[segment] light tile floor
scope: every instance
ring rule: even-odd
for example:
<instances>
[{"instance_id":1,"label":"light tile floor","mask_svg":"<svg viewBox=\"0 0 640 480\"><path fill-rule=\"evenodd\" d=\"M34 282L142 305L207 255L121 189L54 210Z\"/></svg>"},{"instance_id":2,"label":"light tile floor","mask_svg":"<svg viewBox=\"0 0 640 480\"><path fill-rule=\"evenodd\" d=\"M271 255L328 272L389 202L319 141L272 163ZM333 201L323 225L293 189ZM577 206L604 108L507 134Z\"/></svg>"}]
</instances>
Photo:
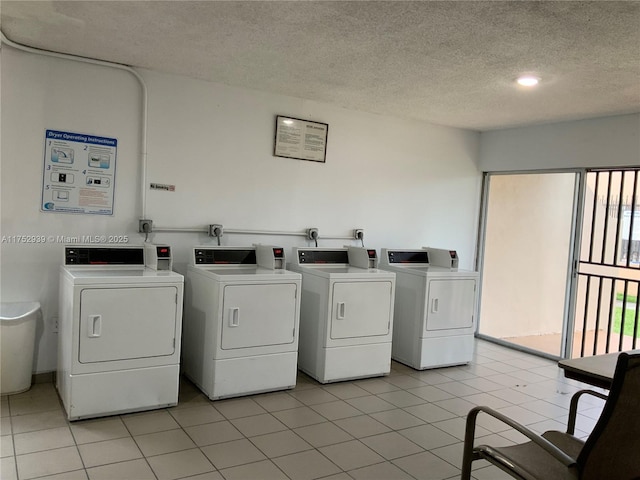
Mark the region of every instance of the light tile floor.
<instances>
[{"instance_id":1,"label":"light tile floor","mask_svg":"<svg viewBox=\"0 0 640 480\"><path fill-rule=\"evenodd\" d=\"M475 344L474 360L469 365L418 371L394 362L390 376L323 385L301 373L294 390L211 402L189 382L182 379L179 404L172 408L68 423L53 384L37 384L23 394L0 398L1 476L3 480L19 479L164 480L188 478L192 480L279 479L384 479L446 480L459 478L466 414L474 405L487 405L510 416L538 432L566 427L570 394L586 386L564 378L554 362L479 340ZM479 442L504 445L522 441L522 436L494 419L479 415L477 435ZM588 435L601 412L603 401L583 396L577 426L579 437ZM508 477L486 462L474 462L475 480L497 480Z\"/></svg>"}]
</instances>

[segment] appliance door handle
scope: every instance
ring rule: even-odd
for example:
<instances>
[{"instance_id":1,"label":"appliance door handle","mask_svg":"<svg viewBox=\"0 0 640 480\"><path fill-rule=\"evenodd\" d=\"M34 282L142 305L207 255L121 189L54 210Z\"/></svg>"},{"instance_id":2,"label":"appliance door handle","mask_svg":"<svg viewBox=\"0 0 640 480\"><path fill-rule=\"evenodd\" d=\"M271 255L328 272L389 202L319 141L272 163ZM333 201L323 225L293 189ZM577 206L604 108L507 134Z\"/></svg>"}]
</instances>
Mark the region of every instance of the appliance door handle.
<instances>
[{"instance_id":1,"label":"appliance door handle","mask_svg":"<svg viewBox=\"0 0 640 480\"><path fill-rule=\"evenodd\" d=\"M434 313L438 313L439 302L438 298L434 298L432 301L431 312Z\"/></svg>"},{"instance_id":2,"label":"appliance door handle","mask_svg":"<svg viewBox=\"0 0 640 480\"><path fill-rule=\"evenodd\" d=\"M336 318L339 320L344 320L345 318L346 302L338 302L337 305L337 309Z\"/></svg>"},{"instance_id":3,"label":"appliance door handle","mask_svg":"<svg viewBox=\"0 0 640 480\"><path fill-rule=\"evenodd\" d=\"M101 336L101 328L102 320L101 315L89 315L87 321L88 325L87 332L88 332L87 336L90 338L97 338Z\"/></svg>"},{"instance_id":4,"label":"appliance door handle","mask_svg":"<svg viewBox=\"0 0 640 480\"><path fill-rule=\"evenodd\" d=\"M239 325L239 307L232 307L234 308L230 308L229 315L229 327L238 327Z\"/></svg>"}]
</instances>

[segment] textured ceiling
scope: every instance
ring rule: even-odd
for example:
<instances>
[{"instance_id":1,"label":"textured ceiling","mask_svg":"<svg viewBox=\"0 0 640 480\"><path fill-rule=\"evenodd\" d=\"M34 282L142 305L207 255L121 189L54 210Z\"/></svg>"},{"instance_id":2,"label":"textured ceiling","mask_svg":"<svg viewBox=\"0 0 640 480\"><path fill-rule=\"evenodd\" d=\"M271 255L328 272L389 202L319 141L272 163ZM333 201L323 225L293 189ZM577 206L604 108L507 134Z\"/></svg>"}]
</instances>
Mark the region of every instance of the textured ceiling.
<instances>
[{"instance_id":1,"label":"textured ceiling","mask_svg":"<svg viewBox=\"0 0 640 480\"><path fill-rule=\"evenodd\" d=\"M416 1L303 1L291 2L269 1L2 1L0 7L2 32L11 40L26 45L265 91L320 101L357 110L470 129L483 130L619 114L640 112L640 2L514 1ZM526 71L542 78L539 88L530 91L514 85L515 76Z\"/></svg>"}]
</instances>

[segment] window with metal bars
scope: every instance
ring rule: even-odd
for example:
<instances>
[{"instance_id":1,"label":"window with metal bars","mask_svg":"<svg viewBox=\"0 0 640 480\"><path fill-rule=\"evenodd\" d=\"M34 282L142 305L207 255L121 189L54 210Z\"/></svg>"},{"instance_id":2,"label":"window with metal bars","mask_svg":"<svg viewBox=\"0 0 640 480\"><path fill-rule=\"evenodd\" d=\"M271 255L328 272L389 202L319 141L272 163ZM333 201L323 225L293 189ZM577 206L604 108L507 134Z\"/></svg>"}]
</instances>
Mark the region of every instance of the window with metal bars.
<instances>
[{"instance_id":1,"label":"window with metal bars","mask_svg":"<svg viewBox=\"0 0 640 480\"><path fill-rule=\"evenodd\" d=\"M640 202L639 169L597 170L587 172L583 221L581 253L576 271L578 279L574 347L579 345L579 356L585 356L634 349L638 348L640 332L639 320L640 304Z\"/></svg>"}]
</instances>

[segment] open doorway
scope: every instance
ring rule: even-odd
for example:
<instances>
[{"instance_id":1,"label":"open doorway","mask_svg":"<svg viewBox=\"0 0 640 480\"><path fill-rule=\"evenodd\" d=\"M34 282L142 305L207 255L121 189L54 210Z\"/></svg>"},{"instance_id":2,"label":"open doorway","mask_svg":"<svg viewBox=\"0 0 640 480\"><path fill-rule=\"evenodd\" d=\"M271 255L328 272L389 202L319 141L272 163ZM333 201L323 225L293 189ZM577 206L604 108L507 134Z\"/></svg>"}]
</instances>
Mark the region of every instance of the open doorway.
<instances>
[{"instance_id":1,"label":"open doorway","mask_svg":"<svg viewBox=\"0 0 640 480\"><path fill-rule=\"evenodd\" d=\"M482 261L482 284L478 335L497 340L550 357L562 357L566 313L570 299L569 292L576 192L579 174L574 172L556 173L504 174L488 174L485 183L485 216Z\"/></svg>"},{"instance_id":2,"label":"open doorway","mask_svg":"<svg viewBox=\"0 0 640 480\"><path fill-rule=\"evenodd\" d=\"M600 169L581 172L557 172L510 174L486 174L483 233L480 255L482 277L478 336L550 357L578 357L640 348L640 169Z\"/></svg>"}]
</instances>

